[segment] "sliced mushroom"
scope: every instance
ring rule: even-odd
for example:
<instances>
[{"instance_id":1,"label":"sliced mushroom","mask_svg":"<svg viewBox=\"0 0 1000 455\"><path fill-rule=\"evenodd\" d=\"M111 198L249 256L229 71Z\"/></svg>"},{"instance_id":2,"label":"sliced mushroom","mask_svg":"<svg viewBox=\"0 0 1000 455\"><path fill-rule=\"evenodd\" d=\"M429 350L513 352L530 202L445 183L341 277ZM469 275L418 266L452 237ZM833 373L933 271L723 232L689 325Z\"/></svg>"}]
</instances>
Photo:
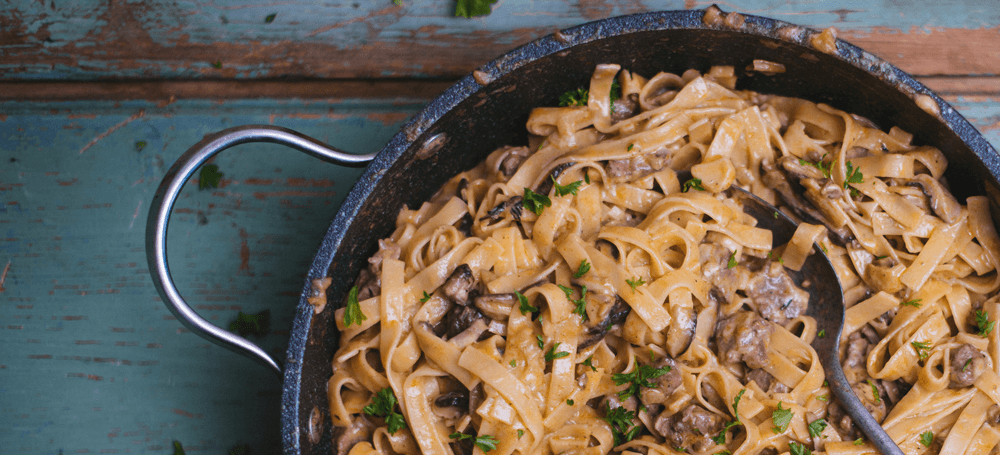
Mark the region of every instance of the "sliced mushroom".
<instances>
[{"instance_id":1,"label":"sliced mushroom","mask_svg":"<svg viewBox=\"0 0 1000 455\"><path fill-rule=\"evenodd\" d=\"M508 146L501 152L501 156L499 160L499 169L505 178L511 178L523 162L529 157L531 153L527 147L512 147Z\"/></svg>"},{"instance_id":2,"label":"sliced mushroom","mask_svg":"<svg viewBox=\"0 0 1000 455\"><path fill-rule=\"evenodd\" d=\"M986 357L983 353L973 346L969 344L963 344L959 348L951 350L950 359L950 377L951 381L949 387L954 388L961 388L971 386L986 369L987 365Z\"/></svg>"},{"instance_id":3,"label":"sliced mushroom","mask_svg":"<svg viewBox=\"0 0 1000 455\"><path fill-rule=\"evenodd\" d=\"M495 221L499 220L505 212L510 211L511 215L515 221L520 221L523 210L523 198L520 196L515 196L505 201L500 203L488 211L486 216L480 218L480 222L489 219Z\"/></svg>"},{"instance_id":4,"label":"sliced mushroom","mask_svg":"<svg viewBox=\"0 0 1000 455\"><path fill-rule=\"evenodd\" d=\"M654 405L666 403L668 398L682 383L683 379L680 371L677 367L676 362L671 358L667 357L651 365L655 368L669 367L671 369L658 377L649 380L649 382L655 384L655 387L640 387L640 401L648 407Z\"/></svg>"},{"instance_id":5,"label":"sliced mushroom","mask_svg":"<svg viewBox=\"0 0 1000 455\"><path fill-rule=\"evenodd\" d=\"M332 436L333 444L335 448L335 455L347 455L356 444L370 440L376 426L369 420L367 416L362 414L358 416L350 426L346 427L333 427Z\"/></svg>"},{"instance_id":6,"label":"sliced mushroom","mask_svg":"<svg viewBox=\"0 0 1000 455\"><path fill-rule=\"evenodd\" d=\"M462 264L457 267L446 280L442 287L442 292L453 302L463 306L467 304L469 297L469 292L474 288L475 282L475 278L470 267L466 264Z\"/></svg>"},{"instance_id":7,"label":"sliced mushroom","mask_svg":"<svg viewBox=\"0 0 1000 455\"><path fill-rule=\"evenodd\" d=\"M562 172L576 164L575 162L566 162L554 167L549 174L548 178L543 179L536 188L535 193L547 196L553 187L553 179L557 179L561 174Z\"/></svg>"},{"instance_id":8,"label":"sliced mushroom","mask_svg":"<svg viewBox=\"0 0 1000 455\"><path fill-rule=\"evenodd\" d=\"M481 324L481 328L472 340L474 342L483 331L487 330L488 324L487 318L472 306L466 306L456 305L448 312L446 326L446 334L449 339L454 339L460 334L464 333L471 327L478 322Z\"/></svg>"},{"instance_id":9,"label":"sliced mushroom","mask_svg":"<svg viewBox=\"0 0 1000 455\"><path fill-rule=\"evenodd\" d=\"M939 182L929 175L925 174L920 174L912 179L912 183L921 187L924 193L930 200L930 206L933 212L948 224L953 224L958 221L961 214L961 206L958 202Z\"/></svg>"},{"instance_id":10,"label":"sliced mushroom","mask_svg":"<svg viewBox=\"0 0 1000 455\"><path fill-rule=\"evenodd\" d=\"M509 317L511 310L518 302L516 295L512 293L504 294L488 294L476 296L473 300L474 306L485 315L492 319L501 320L505 320Z\"/></svg>"},{"instance_id":11,"label":"sliced mushroom","mask_svg":"<svg viewBox=\"0 0 1000 455\"><path fill-rule=\"evenodd\" d=\"M606 335L610 331L616 326L621 326L625 321L628 315L631 311L631 307L622 299L616 295L614 303L608 312L607 316L596 325L587 329L586 336L580 344L577 350L582 350L595 344L602 340Z\"/></svg>"}]
</instances>

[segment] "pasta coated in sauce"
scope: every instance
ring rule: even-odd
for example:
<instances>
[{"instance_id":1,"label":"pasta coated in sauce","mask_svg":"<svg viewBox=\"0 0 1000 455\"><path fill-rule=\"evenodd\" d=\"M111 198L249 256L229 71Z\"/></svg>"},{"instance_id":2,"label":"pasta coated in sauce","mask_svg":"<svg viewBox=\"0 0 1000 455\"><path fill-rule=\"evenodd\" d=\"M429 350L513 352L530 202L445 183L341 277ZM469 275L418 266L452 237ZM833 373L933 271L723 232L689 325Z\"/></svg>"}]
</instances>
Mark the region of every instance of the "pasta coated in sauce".
<instances>
[{"instance_id":1,"label":"pasta coated in sauce","mask_svg":"<svg viewBox=\"0 0 1000 455\"><path fill-rule=\"evenodd\" d=\"M955 200L942 178L947 161L938 149L911 145L911 136L896 127L885 133L865 119L810 101L734 90L733 68L713 67L708 73L660 74L648 79L613 65L597 65L588 89L570 106L536 108L529 117L530 146L498 148L478 167L454 177L420 208L401 210L395 228L357 280L357 297L336 312L341 344L333 359L329 396L337 453L459 455L656 453L804 454L810 451L834 454L873 453L826 388L822 366L809 342L822 335L805 311L809 294L790 279L786 269L799 269L817 242L835 266L849 306L842 346L844 368L859 397L906 453L989 453L997 445L1000 387L996 317L1000 244L984 197ZM772 251L770 234L722 192L734 185L750 190L801 223L791 242Z\"/></svg>"}]
</instances>

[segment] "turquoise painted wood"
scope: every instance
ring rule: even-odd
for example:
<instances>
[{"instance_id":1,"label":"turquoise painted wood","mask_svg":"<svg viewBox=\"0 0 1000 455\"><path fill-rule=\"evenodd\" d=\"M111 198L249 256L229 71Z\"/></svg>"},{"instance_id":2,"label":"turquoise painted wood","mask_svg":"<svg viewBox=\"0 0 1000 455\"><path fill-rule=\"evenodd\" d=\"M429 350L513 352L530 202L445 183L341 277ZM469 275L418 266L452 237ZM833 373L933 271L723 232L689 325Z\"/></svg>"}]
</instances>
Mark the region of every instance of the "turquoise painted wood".
<instances>
[{"instance_id":1,"label":"turquoise painted wood","mask_svg":"<svg viewBox=\"0 0 1000 455\"><path fill-rule=\"evenodd\" d=\"M146 270L144 229L151 198L169 164L205 134L236 125L268 123L290 127L352 152L377 151L426 100L344 101L333 104L267 100L226 102L188 101L160 107L144 102L0 104L0 242L0 271L9 263L0 303L0 453L167 453L172 440L180 440L190 452L225 453L235 444L250 444L258 454L280 452L279 415L280 384L271 373L245 358L212 345L185 330L160 301ZM169 233L169 253L177 284L189 302L210 320L225 327L241 311L251 313L271 309L273 330L259 342L269 351L283 358L293 313L308 265L339 205L361 171L339 168L278 145L243 145L225 152L214 161L225 175L219 188L199 191L197 183L188 185L179 199Z\"/></svg>"},{"instance_id":2,"label":"turquoise painted wood","mask_svg":"<svg viewBox=\"0 0 1000 455\"><path fill-rule=\"evenodd\" d=\"M453 17L455 0L404 0L397 6L390 0L277 1L215 0L171 0L72 2L15 0L0 6L0 79L88 80L98 78L156 78L365 77L457 77L513 47L564 28L594 19L646 11L703 8L718 2L687 0L632 0L619 2L603 0L505 0L496 4L491 15L472 19ZM844 37L917 75L999 75L1000 67L1000 9L991 1L841 0L819 2L756 0L720 4L725 10L766 16L816 28L837 27ZM955 47L967 49L977 58L956 58Z\"/></svg>"}]
</instances>

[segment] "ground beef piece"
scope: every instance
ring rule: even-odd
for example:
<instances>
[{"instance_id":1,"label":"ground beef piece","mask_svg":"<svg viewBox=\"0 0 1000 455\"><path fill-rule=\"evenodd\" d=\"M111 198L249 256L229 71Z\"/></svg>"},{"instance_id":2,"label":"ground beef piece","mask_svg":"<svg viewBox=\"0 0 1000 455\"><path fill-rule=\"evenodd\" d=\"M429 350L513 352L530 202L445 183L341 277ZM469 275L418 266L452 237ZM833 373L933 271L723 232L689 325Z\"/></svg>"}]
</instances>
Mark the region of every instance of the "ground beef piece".
<instances>
[{"instance_id":1,"label":"ground beef piece","mask_svg":"<svg viewBox=\"0 0 1000 455\"><path fill-rule=\"evenodd\" d=\"M711 243L704 243L699 246L699 250L702 267L702 274L706 280L721 292L722 300L731 301L737 290L744 288L750 276L748 269L739 264L731 268L728 265L732 252L717 244Z\"/></svg>"},{"instance_id":2,"label":"ground beef piece","mask_svg":"<svg viewBox=\"0 0 1000 455\"><path fill-rule=\"evenodd\" d=\"M773 325L752 312L744 311L739 311L719 321L716 326L715 339L718 349L718 355L724 364L732 365L742 361L751 369L761 368L768 363L767 346L774 329Z\"/></svg>"},{"instance_id":3,"label":"ground beef piece","mask_svg":"<svg viewBox=\"0 0 1000 455\"><path fill-rule=\"evenodd\" d=\"M951 381L949 387L954 388L959 388L971 386L985 370L987 366L986 358L984 354L972 345L968 344L963 344L959 348L951 350L950 359L950 375Z\"/></svg>"},{"instance_id":4,"label":"ground beef piece","mask_svg":"<svg viewBox=\"0 0 1000 455\"><path fill-rule=\"evenodd\" d=\"M787 386L776 380L773 376L763 369L752 369L747 374L746 381L750 381L752 380L764 391L770 393L787 393L789 390Z\"/></svg>"},{"instance_id":5,"label":"ground beef piece","mask_svg":"<svg viewBox=\"0 0 1000 455\"><path fill-rule=\"evenodd\" d=\"M784 325L791 319L797 317L804 312L808 304L809 296L807 292L796 286L782 264L775 262L770 262L761 273L755 274L750 280L747 286L747 293L753 302L758 312L766 319L780 325Z\"/></svg>"},{"instance_id":6,"label":"ground beef piece","mask_svg":"<svg viewBox=\"0 0 1000 455\"><path fill-rule=\"evenodd\" d=\"M648 407L657 404L665 403L668 397L682 384L683 380L680 371L677 367L676 362L672 359L668 357L652 365L655 368L670 367L670 371L654 379L648 380L657 385L653 388L641 387L640 398L641 402Z\"/></svg>"},{"instance_id":7,"label":"ground beef piece","mask_svg":"<svg viewBox=\"0 0 1000 455\"><path fill-rule=\"evenodd\" d=\"M688 451L701 452L715 445L711 438L719 433L725 426L725 417L711 412L697 405L689 405L678 413L668 416L661 412L654 424L655 430L666 439L666 443L671 447L683 448Z\"/></svg>"}]
</instances>

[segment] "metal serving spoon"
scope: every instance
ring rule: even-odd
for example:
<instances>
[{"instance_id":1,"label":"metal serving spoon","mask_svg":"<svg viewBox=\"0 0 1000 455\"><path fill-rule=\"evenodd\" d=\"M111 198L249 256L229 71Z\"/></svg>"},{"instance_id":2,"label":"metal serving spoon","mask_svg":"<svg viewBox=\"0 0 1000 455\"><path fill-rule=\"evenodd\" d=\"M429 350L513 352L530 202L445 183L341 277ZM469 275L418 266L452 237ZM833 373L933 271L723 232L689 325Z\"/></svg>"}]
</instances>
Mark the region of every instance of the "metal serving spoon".
<instances>
[{"instance_id":1,"label":"metal serving spoon","mask_svg":"<svg viewBox=\"0 0 1000 455\"><path fill-rule=\"evenodd\" d=\"M814 245L814 254L809 255L800 271L787 270L790 276L796 284L809 292L810 298L806 314L814 318L817 323L817 330L825 331L826 336L817 338L811 343L818 354L831 390L841 405L878 451L885 455L904 455L900 449L863 405L853 391L845 375L840 362L839 347L845 320L845 309L843 292L832 264L825 254L819 254L820 246ZM779 246L790 241L797 227L795 222L772 205L742 189L734 186L728 192L729 196L738 199L742 203L744 212L756 219L759 227L770 230L773 235L772 246Z\"/></svg>"}]
</instances>

